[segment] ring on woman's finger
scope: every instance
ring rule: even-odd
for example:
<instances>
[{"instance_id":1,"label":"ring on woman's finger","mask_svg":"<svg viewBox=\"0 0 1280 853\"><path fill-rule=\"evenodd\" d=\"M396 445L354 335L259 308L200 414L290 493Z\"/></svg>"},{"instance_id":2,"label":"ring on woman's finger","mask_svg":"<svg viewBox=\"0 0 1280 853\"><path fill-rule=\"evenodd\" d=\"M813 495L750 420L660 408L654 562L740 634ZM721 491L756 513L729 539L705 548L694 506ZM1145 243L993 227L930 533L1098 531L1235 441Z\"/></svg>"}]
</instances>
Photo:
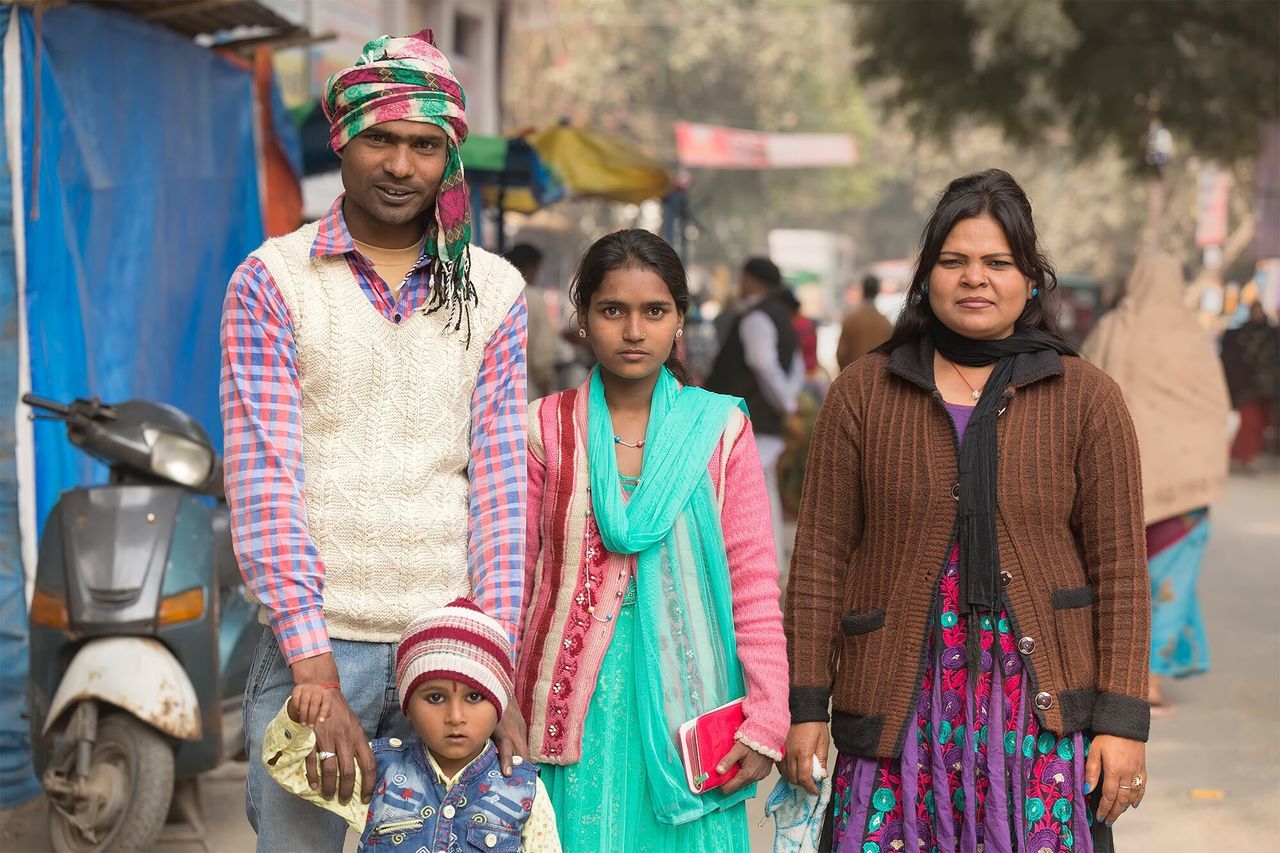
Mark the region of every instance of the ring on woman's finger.
<instances>
[{"instance_id":1,"label":"ring on woman's finger","mask_svg":"<svg viewBox=\"0 0 1280 853\"><path fill-rule=\"evenodd\" d=\"M1132 780L1131 784L1133 788L1140 788L1144 782L1142 774L1135 774Z\"/></svg>"},{"instance_id":2,"label":"ring on woman's finger","mask_svg":"<svg viewBox=\"0 0 1280 853\"><path fill-rule=\"evenodd\" d=\"M316 754L318 759L322 761L336 757L336 753L328 751L317 751Z\"/></svg>"}]
</instances>

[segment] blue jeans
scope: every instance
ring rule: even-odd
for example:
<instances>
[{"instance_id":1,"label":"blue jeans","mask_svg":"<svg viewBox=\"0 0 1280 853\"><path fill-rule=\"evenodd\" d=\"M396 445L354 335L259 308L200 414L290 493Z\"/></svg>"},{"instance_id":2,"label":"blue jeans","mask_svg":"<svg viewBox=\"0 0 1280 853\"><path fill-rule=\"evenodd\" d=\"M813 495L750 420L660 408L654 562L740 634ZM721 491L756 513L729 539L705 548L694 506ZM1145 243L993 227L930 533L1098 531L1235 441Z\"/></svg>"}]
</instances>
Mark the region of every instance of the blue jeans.
<instances>
[{"instance_id":1,"label":"blue jeans","mask_svg":"<svg viewBox=\"0 0 1280 853\"><path fill-rule=\"evenodd\" d=\"M248 678L243 704L245 730L250 768L246 788L246 813L257 835L257 853L282 853L289 850L341 853L347 828L344 820L287 792L270 777L260 755L267 725L278 713L293 690L293 677L269 628L262 629ZM369 738L412 736L412 728L399 707L395 686L395 644L369 643L332 639L332 652L341 679L343 695Z\"/></svg>"}]
</instances>

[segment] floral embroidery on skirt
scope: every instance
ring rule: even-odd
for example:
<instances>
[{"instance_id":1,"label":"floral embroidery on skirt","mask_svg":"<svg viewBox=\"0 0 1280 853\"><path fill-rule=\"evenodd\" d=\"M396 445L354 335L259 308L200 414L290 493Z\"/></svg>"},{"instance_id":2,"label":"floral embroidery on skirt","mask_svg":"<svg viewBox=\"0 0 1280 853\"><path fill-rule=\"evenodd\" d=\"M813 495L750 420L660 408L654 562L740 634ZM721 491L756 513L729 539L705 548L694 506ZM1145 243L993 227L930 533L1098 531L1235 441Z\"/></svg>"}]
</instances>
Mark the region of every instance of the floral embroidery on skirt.
<instances>
[{"instance_id":1,"label":"floral embroidery on skirt","mask_svg":"<svg viewBox=\"0 0 1280 853\"><path fill-rule=\"evenodd\" d=\"M877 760L839 754L833 781L834 818L833 849L839 853L955 853L975 851L990 853L1094 853L1091 816L1082 791L1089 739L1080 732L1061 738L1040 730L1023 690L1023 666L1007 614L981 616L978 671L972 678L965 648L971 619L960 613L958 547L953 546L950 560L939 582L940 615L929 636L933 652L923 677L916 714L907 730L900 759Z\"/></svg>"}]
</instances>

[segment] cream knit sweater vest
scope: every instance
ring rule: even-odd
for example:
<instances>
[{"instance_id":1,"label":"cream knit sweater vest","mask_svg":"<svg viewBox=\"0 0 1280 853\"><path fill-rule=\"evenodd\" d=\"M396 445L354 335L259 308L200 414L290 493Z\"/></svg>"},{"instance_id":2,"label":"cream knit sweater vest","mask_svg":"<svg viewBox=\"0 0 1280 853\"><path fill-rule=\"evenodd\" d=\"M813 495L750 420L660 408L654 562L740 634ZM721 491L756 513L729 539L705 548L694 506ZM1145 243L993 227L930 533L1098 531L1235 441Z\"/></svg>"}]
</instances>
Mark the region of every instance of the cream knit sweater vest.
<instances>
[{"instance_id":1,"label":"cream knit sweater vest","mask_svg":"<svg viewBox=\"0 0 1280 853\"><path fill-rule=\"evenodd\" d=\"M524 288L520 275L501 258L472 246L472 276L480 302L471 308L472 339L467 347L465 330L446 330L445 309L428 316L415 311L398 326L383 317L368 300L343 256L309 257L318 227L313 223L283 237L268 240L255 254L269 270L290 312L301 384L304 493L308 528L324 566L324 612L330 637L371 642L395 642L413 617L471 592L467 555L469 522L468 464L471 457L471 404L486 345Z\"/></svg>"}]
</instances>

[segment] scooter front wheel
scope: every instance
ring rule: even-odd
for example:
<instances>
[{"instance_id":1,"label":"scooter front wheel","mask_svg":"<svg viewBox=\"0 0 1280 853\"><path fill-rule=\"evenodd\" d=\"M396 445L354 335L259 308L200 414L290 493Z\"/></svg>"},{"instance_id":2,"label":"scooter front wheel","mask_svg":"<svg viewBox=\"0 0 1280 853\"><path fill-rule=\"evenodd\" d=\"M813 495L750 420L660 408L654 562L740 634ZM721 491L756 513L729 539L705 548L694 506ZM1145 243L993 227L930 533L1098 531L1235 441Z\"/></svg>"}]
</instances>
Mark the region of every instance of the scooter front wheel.
<instances>
[{"instance_id":1,"label":"scooter front wheel","mask_svg":"<svg viewBox=\"0 0 1280 853\"><path fill-rule=\"evenodd\" d=\"M150 848L163 827L172 797L174 772L173 749L163 737L151 727L126 714L113 714L103 718L98 727L89 776L82 782L71 815L52 807L49 812L51 842L55 853L96 853L108 851L136 851Z\"/></svg>"}]
</instances>

